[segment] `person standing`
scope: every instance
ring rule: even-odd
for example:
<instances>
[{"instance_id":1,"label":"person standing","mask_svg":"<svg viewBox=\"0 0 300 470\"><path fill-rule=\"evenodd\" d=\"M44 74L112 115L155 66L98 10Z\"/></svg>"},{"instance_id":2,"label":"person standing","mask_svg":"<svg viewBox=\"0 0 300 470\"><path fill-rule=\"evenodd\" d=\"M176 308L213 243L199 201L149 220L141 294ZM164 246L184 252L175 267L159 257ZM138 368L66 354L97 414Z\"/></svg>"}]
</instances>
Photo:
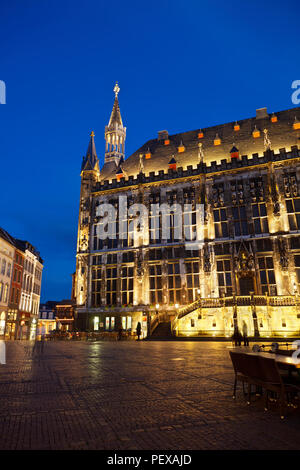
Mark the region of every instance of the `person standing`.
<instances>
[{"instance_id":1,"label":"person standing","mask_svg":"<svg viewBox=\"0 0 300 470\"><path fill-rule=\"evenodd\" d=\"M249 346L249 341L248 336L247 325L245 321L243 321L243 336L244 346Z\"/></svg>"},{"instance_id":2,"label":"person standing","mask_svg":"<svg viewBox=\"0 0 300 470\"><path fill-rule=\"evenodd\" d=\"M141 332L141 324L139 321L137 324L136 333L138 337L138 340L140 340Z\"/></svg>"}]
</instances>

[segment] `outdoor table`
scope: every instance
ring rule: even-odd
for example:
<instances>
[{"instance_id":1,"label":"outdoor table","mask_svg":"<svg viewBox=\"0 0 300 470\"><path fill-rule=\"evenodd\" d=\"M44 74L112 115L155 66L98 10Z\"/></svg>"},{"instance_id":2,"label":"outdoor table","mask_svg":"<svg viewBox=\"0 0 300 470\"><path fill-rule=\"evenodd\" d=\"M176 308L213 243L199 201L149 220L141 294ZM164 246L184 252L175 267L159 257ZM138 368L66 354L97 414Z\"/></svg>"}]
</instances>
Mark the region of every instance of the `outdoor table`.
<instances>
[{"instance_id":1,"label":"outdoor table","mask_svg":"<svg viewBox=\"0 0 300 470\"><path fill-rule=\"evenodd\" d=\"M267 358L271 358L275 360L279 367L283 369L287 369L289 371L289 375L294 369L300 376L300 358L298 358L290 357L278 354L265 352L258 352L246 351L246 353L243 349L239 348L238 350L236 349L232 350L233 353L241 353L241 352L246 355L250 355L260 357Z\"/></svg>"}]
</instances>

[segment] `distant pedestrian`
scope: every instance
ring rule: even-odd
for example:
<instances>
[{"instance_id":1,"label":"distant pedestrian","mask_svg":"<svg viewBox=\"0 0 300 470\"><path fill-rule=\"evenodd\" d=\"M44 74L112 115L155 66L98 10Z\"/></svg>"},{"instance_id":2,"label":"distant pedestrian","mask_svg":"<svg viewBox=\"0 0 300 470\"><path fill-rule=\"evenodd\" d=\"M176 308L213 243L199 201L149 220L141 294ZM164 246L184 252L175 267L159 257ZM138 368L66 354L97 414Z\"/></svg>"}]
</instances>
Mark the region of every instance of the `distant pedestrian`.
<instances>
[{"instance_id":1,"label":"distant pedestrian","mask_svg":"<svg viewBox=\"0 0 300 470\"><path fill-rule=\"evenodd\" d=\"M245 321L243 323L243 336L244 346L249 346L249 342L248 335L247 325Z\"/></svg>"},{"instance_id":2,"label":"distant pedestrian","mask_svg":"<svg viewBox=\"0 0 300 470\"><path fill-rule=\"evenodd\" d=\"M241 346L242 336L239 330L238 326L236 326L234 332L233 337L234 343L235 341L235 346Z\"/></svg>"},{"instance_id":3,"label":"distant pedestrian","mask_svg":"<svg viewBox=\"0 0 300 470\"><path fill-rule=\"evenodd\" d=\"M120 341L122 338L122 334L123 330L121 326L118 330L118 340Z\"/></svg>"},{"instance_id":4,"label":"distant pedestrian","mask_svg":"<svg viewBox=\"0 0 300 470\"><path fill-rule=\"evenodd\" d=\"M140 340L141 332L141 324L142 323L138 322L136 330L136 333L138 337L138 340Z\"/></svg>"}]
</instances>

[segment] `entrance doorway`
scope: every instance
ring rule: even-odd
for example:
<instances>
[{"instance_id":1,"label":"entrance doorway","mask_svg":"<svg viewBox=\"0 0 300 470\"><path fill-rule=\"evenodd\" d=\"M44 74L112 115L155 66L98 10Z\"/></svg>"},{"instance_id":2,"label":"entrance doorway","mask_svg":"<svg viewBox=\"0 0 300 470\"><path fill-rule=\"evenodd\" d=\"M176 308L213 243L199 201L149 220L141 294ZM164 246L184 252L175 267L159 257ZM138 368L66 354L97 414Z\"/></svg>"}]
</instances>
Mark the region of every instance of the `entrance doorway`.
<instances>
[{"instance_id":1,"label":"entrance doorway","mask_svg":"<svg viewBox=\"0 0 300 470\"><path fill-rule=\"evenodd\" d=\"M250 292L254 292L254 280L252 276L245 276L247 277L242 277L239 279L240 295L250 295Z\"/></svg>"}]
</instances>

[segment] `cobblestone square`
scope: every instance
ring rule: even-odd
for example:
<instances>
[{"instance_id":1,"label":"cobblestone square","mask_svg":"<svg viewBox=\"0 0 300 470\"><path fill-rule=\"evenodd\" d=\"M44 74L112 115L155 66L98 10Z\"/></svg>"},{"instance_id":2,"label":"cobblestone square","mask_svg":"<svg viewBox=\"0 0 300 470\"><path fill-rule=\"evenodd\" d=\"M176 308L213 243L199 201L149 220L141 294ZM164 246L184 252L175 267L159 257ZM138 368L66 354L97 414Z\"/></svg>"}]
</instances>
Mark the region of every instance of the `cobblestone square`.
<instances>
[{"instance_id":1,"label":"cobblestone square","mask_svg":"<svg viewBox=\"0 0 300 470\"><path fill-rule=\"evenodd\" d=\"M230 343L198 342L80 342L55 341L45 343L43 354L37 350L33 353L31 342L6 342L7 365L0 365L0 449L50 449L147 450L230 450L234 449L287 450L298 450L300 442L300 423L298 410L292 410L284 421L280 420L279 412L275 409L266 413L259 401L247 406L240 389L236 402L231 398L234 374L229 356Z\"/></svg>"}]
</instances>

